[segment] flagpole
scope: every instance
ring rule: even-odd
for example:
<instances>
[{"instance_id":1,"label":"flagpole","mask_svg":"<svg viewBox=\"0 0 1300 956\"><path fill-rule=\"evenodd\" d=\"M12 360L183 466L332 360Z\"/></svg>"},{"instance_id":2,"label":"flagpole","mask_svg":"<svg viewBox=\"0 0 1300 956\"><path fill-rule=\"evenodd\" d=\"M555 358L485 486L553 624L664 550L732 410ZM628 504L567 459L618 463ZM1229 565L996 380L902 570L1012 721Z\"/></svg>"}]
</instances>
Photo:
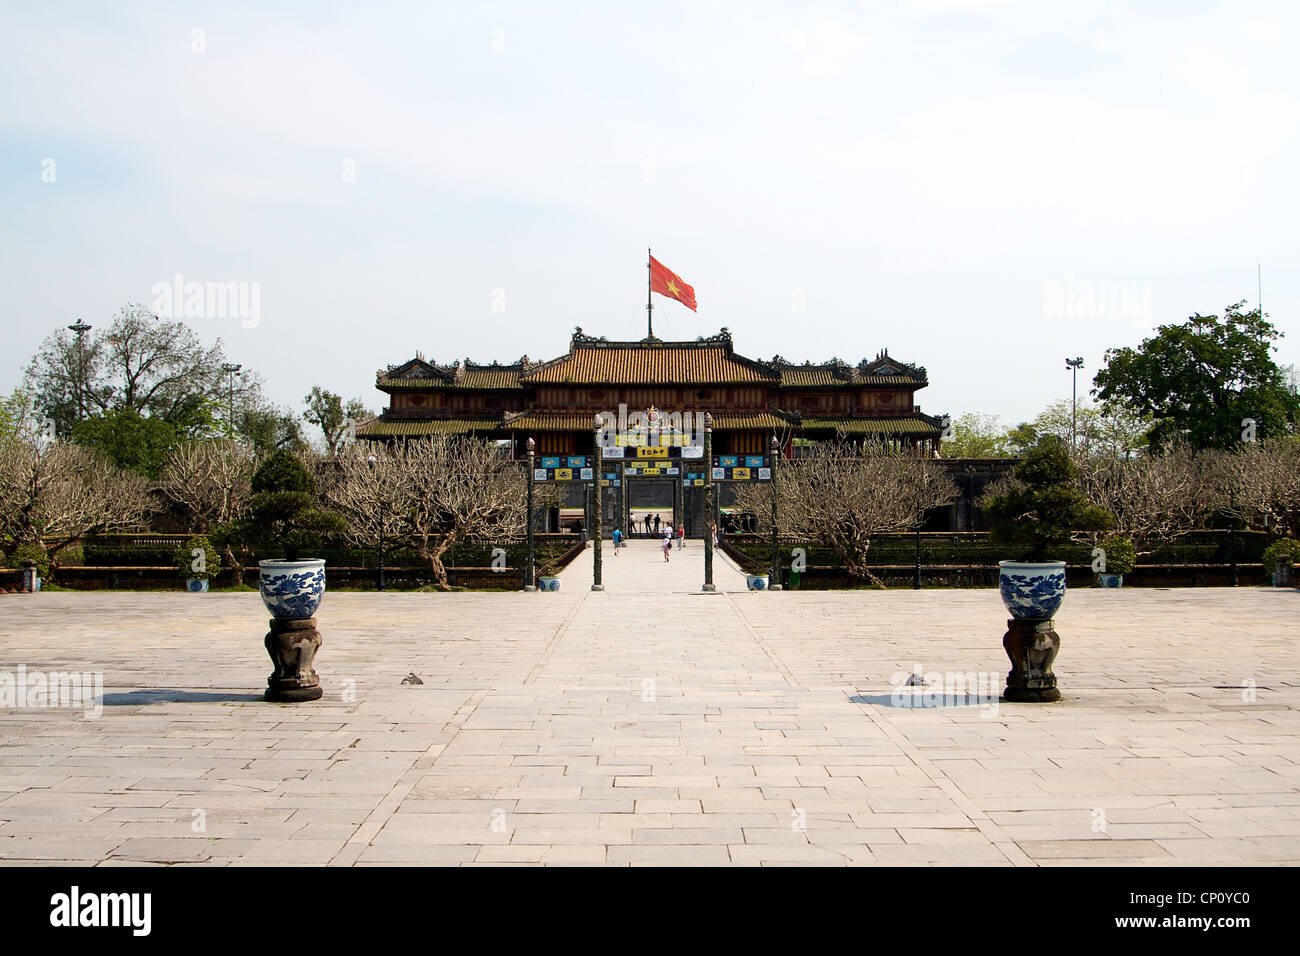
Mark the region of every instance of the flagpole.
<instances>
[{"instance_id":1,"label":"flagpole","mask_svg":"<svg viewBox=\"0 0 1300 956\"><path fill-rule=\"evenodd\" d=\"M649 246L647 249L647 308L648 338L653 338L653 329L652 312L653 308L652 299L652 287L651 264L650 260L651 256L651 251Z\"/></svg>"}]
</instances>

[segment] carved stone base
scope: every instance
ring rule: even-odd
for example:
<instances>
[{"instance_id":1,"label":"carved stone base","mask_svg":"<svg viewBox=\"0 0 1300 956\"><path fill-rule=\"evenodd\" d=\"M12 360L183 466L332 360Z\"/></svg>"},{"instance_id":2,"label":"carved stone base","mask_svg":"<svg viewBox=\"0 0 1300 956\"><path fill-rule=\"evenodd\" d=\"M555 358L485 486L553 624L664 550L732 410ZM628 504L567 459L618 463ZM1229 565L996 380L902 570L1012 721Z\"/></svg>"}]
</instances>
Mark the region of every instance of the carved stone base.
<instances>
[{"instance_id":1,"label":"carved stone base","mask_svg":"<svg viewBox=\"0 0 1300 956\"><path fill-rule=\"evenodd\" d=\"M1003 645L1012 665L1002 699L1011 702L1052 702L1060 699L1056 676L1051 668L1060 646L1060 638L1053 629L1053 620L1024 620L1010 619L1008 623L1008 630L1003 639Z\"/></svg>"},{"instance_id":2,"label":"carved stone base","mask_svg":"<svg viewBox=\"0 0 1300 956\"><path fill-rule=\"evenodd\" d=\"M323 641L316 627L316 618L296 620L271 619L265 645L273 663L274 672L268 679L268 689L265 695L265 700L279 702L302 702L320 699L324 694L313 666L314 658Z\"/></svg>"}]
</instances>

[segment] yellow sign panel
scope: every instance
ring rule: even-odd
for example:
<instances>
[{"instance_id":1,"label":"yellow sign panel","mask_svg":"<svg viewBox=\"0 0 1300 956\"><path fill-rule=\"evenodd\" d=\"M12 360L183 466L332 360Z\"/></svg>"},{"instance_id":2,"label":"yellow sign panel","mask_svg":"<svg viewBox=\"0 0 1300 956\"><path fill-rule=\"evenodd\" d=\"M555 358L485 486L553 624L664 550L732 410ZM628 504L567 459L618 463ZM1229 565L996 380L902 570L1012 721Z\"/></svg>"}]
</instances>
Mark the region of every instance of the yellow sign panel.
<instances>
[{"instance_id":1,"label":"yellow sign panel","mask_svg":"<svg viewBox=\"0 0 1300 956\"><path fill-rule=\"evenodd\" d=\"M663 469L659 467L647 467L640 470L640 474L645 475L659 475L663 473Z\"/></svg>"},{"instance_id":2,"label":"yellow sign panel","mask_svg":"<svg viewBox=\"0 0 1300 956\"><path fill-rule=\"evenodd\" d=\"M637 448L637 458L667 458L669 450L667 447L652 447L645 446Z\"/></svg>"},{"instance_id":3,"label":"yellow sign panel","mask_svg":"<svg viewBox=\"0 0 1300 956\"><path fill-rule=\"evenodd\" d=\"M751 477L749 468L738 468L732 468L732 478L736 480L747 480Z\"/></svg>"},{"instance_id":4,"label":"yellow sign panel","mask_svg":"<svg viewBox=\"0 0 1300 956\"><path fill-rule=\"evenodd\" d=\"M556 469L555 476L557 480L572 480L573 476L573 469Z\"/></svg>"}]
</instances>

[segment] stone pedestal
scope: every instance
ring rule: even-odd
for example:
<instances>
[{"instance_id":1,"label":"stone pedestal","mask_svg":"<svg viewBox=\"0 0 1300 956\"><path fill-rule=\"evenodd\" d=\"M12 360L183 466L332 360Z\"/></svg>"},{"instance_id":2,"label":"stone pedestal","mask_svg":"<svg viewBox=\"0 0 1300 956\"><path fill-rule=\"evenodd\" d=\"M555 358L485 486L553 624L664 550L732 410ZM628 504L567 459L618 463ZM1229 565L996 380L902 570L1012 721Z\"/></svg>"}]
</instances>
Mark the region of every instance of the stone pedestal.
<instances>
[{"instance_id":1,"label":"stone pedestal","mask_svg":"<svg viewBox=\"0 0 1300 956\"><path fill-rule=\"evenodd\" d=\"M269 631L265 639L265 645L275 668L268 680L268 689L264 697L269 701L280 702L302 702L321 699L323 692L313 665L314 658L322 643L322 638L316 628L316 618L297 619L299 620L271 619Z\"/></svg>"},{"instance_id":2,"label":"stone pedestal","mask_svg":"<svg viewBox=\"0 0 1300 956\"><path fill-rule=\"evenodd\" d=\"M1053 620L1023 620L1011 619L1002 643L1012 665L1002 699L1011 702L1052 702L1060 699L1057 680L1051 668L1060 646L1060 638L1053 629Z\"/></svg>"}]
</instances>

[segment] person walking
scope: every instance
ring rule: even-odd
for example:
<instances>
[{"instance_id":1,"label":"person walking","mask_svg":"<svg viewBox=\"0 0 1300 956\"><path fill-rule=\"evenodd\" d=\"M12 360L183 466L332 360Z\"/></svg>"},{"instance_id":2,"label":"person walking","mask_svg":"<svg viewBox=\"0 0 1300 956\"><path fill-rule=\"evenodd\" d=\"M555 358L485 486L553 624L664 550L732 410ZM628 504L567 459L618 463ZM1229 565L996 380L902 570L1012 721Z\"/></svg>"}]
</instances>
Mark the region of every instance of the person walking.
<instances>
[{"instance_id":1,"label":"person walking","mask_svg":"<svg viewBox=\"0 0 1300 956\"><path fill-rule=\"evenodd\" d=\"M645 532L648 536L651 532L651 524L652 522L651 515L648 511L644 517Z\"/></svg>"},{"instance_id":2,"label":"person walking","mask_svg":"<svg viewBox=\"0 0 1300 956\"><path fill-rule=\"evenodd\" d=\"M659 535L660 529L660 517L657 511L654 515L653 520L654 533Z\"/></svg>"},{"instance_id":3,"label":"person walking","mask_svg":"<svg viewBox=\"0 0 1300 956\"><path fill-rule=\"evenodd\" d=\"M671 538L666 532L662 537L661 542L661 546L665 562L670 562L671 546Z\"/></svg>"},{"instance_id":4,"label":"person walking","mask_svg":"<svg viewBox=\"0 0 1300 956\"><path fill-rule=\"evenodd\" d=\"M677 532L678 550L682 550L684 546L684 536L685 538L684 524L678 526Z\"/></svg>"},{"instance_id":5,"label":"person walking","mask_svg":"<svg viewBox=\"0 0 1300 956\"><path fill-rule=\"evenodd\" d=\"M612 534L615 556L617 557L622 546L623 536L621 530L615 527Z\"/></svg>"}]
</instances>

